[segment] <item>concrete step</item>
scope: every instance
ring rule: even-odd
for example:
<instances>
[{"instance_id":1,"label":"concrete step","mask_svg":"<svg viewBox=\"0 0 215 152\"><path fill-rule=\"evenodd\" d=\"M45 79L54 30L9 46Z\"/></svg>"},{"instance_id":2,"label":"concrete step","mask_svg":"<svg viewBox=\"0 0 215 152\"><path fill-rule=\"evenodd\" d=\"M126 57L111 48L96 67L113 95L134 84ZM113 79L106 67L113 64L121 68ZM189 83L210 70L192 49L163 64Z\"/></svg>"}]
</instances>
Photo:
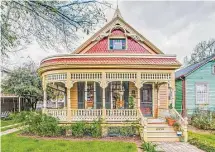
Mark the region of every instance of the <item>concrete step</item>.
<instances>
[{"instance_id":1,"label":"concrete step","mask_svg":"<svg viewBox=\"0 0 215 152\"><path fill-rule=\"evenodd\" d=\"M156 142L154 141L159 142L179 142L180 141L179 137L148 137L148 139L146 139L150 142L154 142L152 141Z\"/></svg>"},{"instance_id":2,"label":"concrete step","mask_svg":"<svg viewBox=\"0 0 215 152\"><path fill-rule=\"evenodd\" d=\"M147 124L147 127L167 127L172 128L172 126L169 126L169 125L165 123L160 124L156 124L152 123L154 124Z\"/></svg>"},{"instance_id":3,"label":"concrete step","mask_svg":"<svg viewBox=\"0 0 215 152\"><path fill-rule=\"evenodd\" d=\"M176 133L177 132L171 131L154 131L156 132L151 131L153 132L147 131L147 136L149 137L154 136L158 137L156 136L163 136L161 137L166 136L164 137L168 136L166 137L173 136L177 136Z\"/></svg>"},{"instance_id":4,"label":"concrete step","mask_svg":"<svg viewBox=\"0 0 215 152\"><path fill-rule=\"evenodd\" d=\"M173 127L167 126L155 126L157 127L151 126L147 126L147 131L174 131Z\"/></svg>"}]
</instances>

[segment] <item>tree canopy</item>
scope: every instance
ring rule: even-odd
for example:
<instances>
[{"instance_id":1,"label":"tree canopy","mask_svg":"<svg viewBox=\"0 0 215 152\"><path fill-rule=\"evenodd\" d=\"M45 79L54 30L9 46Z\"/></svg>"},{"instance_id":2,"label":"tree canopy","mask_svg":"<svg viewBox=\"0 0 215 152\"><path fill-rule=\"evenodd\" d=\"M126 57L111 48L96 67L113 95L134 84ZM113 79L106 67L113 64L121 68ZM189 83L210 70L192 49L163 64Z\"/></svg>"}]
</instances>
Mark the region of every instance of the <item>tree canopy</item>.
<instances>
[{"instance_id":1,"label":"tree canopy","mask_svg":"<svg viewBox=\"0 0 215 152\"><path fill-rule=\"evenodd\" d=\"M103 11L108 7L110 7L110 4L104 1L90 0L80 0L58 1L42 1L38 0L34 1L26 0L28 1L21 1L12 0L8 1L1 1L1 45L1 55L7 56L9 52L15 51L20 49L27 44L32 42L36 40L43 48L51 48L57 50L63 50L61 49L71 50L74 48L74 44L79 37L77 33L82 32L87 34L94 29L97 24L106 20L105 16Z\"/></svg>"},{"instance_id":2,"label":"tree canopy","mask_svg":"<svg viewBox=\"0 0 215 152\"><path fill-rule=\"evenodd\" d=\"M32 66L26 65L24 67L20 67L10 72L6 79L3 79L1 86L4 93L14 94L18 96L23 97L28 100L29 104L31 104L32 108L34 109L37 101L42 99L43 97L42 87L40 78L36 72L35 68L32 68ZM30 100L33 99L35 100Z\"/></svg>"},{"instance_id":3,"label":"tree canopy","mask_svg":"<svg viewBox=\"0 0 215 152\"><path fill-rule=\"evenodd\" d=\"M184 59L184 64L187 65L194 64L200 62L205 59L213 55L215 55L215 39L211 39L208 41L202 41L196 45L193 51L193 52L190 57L186 56Z\"/></svg>"}]
</instances>

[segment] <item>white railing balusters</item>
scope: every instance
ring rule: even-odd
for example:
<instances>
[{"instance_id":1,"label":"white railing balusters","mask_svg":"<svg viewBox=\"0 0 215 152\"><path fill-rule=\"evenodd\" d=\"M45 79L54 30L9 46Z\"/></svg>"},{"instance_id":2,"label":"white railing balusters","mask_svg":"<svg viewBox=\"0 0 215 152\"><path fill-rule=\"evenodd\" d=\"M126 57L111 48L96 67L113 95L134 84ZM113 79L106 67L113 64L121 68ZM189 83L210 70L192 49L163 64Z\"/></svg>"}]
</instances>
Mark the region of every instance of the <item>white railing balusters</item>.
<instances>
[{"instance_id":1,"label":"white railing balusters","mask_svg":"<svg viewBox=\"0 0 215 152\"><path fill-rule=\"evenodd\" d=\"M66 121L67 115L67 110L65 109L48 109L46 110L47 114L60 120L61 121Z\"/></svg>"},{"instance_id":2,"label":"white railing balusters","mask_svg":"<svg viewBox=\"0 0 215 152\"><path fill-rule=\"evenodd\" d=\"M138 114L136 109L106 109L106 120L109 121L134 121L138 120Z\"/></svg>"}]
</instances>

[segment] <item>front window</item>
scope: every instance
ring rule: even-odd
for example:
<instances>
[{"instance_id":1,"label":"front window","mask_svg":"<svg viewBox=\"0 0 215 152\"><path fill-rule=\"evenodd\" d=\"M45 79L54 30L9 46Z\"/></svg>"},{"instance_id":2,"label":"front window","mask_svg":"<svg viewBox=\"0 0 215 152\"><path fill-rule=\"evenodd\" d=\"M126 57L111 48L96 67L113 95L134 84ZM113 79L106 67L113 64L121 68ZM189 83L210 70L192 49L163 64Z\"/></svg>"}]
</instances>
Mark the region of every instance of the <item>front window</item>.
<instances>
[{"instance_id":1,"label":"front window","mask_svg":"<svg viewBox=\"0 0 215 152\"><path fill-rule=\"evenodd\" d=\"M124 38L120 39L111 39L109 40L109 44L110 50L125 50L126 48L126 39Z\"/></svg>"},{"instance_id":2,"label":"front window","mask_svg":"<svg viewBox=\"0 0 215 152\"><path fill-rule=\"evenodd\" d=\"M208 85L203 83L201 84L196 84L196 104L207 104L208 102Z\"/></svg>"},{"instance_id":3,"label":"front window","mask_svg":"<svg viewBox=\"0 0 215 152\"><path fill-rule=\"evenodd\" d=\"M215 74L215 65L213 65L212 68L212 73Z\"/></svg>"}]
</instances>

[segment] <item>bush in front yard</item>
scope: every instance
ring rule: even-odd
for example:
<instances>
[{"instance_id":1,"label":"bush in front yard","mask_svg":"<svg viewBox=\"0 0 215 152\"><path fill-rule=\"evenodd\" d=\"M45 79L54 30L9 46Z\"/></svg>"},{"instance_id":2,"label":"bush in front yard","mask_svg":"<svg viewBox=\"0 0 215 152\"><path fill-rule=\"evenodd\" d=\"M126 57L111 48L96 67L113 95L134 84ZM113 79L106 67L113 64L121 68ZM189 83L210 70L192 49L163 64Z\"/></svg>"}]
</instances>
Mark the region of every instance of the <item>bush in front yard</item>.
<instances>
[{"instance_id":1,"label":"bush in front yard","mask_svg":"<svg viewBox=\"0 0 215 152\"><path fill-rule=\"evenodd\" d=\"M109 127L108 130L108 135L111 136L133 136L137 134L137 129L139 129L135 126L117 126L113 127Z\"/></svg>"},{"instance_id":2,"label":"bush in front yard","mask_svg":"<svg viewBox=\"0 0 215 152\"><path fill-rule=\"evenodd\" d=\"M208 112L203 112L197 111L196 113L192 115L191 120L191 125L197 128L207 130L215 130L215 118L213 117L213 113L211 112L212 113Z\"/></svg>"},{"instance_id":3,"label":"bush in front yard","mask_svg":"<svg viewBox=\"0 0 215 152\"><path fill-rule=\"evenodd\" d=\"M17 122L23 122L26 126L23 131L25 133L34 134L32 135L47 136L56 136L60 135L62 131L62 127L58 126L58 120L55 118L39 112L22 112L15 115L15 118Z\"/></svg>"},{"instance_id":4,"label":"bush in front yard","mask_svg":"<svg viewBox=\"0 0 215 152\"><path fill-rule=\"evenodd\" d=\"M85 122L78 122L74 124L71 125L72 135L75 137L92 136L93 137L101 137L101 126L100 121L95 121L91 124L89 124Z\"/></svg>"}]
</instances>

